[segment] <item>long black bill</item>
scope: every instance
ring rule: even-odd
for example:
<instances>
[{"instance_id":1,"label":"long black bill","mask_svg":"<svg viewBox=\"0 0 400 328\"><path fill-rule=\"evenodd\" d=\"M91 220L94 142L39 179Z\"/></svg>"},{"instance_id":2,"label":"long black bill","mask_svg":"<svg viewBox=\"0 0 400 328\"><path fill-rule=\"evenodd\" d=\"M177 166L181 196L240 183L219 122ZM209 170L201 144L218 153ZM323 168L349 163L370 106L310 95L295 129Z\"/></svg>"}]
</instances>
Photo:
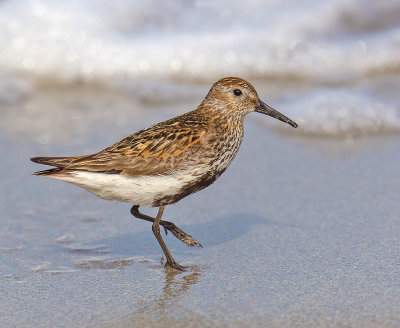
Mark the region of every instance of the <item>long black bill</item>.
<instances>
[{"instance_id":1,"label":"long black bill","mask_svg":"<svg viewBox=\"0 0 400 328\"><path fill-rule=\"evenodd\" d=\"M299 125L281 113L266 104L260 100L258 100L255 111L261 113L268 115L281 121L291 125L292 127L297 128L298 126Z\"/></svg>"}]
</instances>

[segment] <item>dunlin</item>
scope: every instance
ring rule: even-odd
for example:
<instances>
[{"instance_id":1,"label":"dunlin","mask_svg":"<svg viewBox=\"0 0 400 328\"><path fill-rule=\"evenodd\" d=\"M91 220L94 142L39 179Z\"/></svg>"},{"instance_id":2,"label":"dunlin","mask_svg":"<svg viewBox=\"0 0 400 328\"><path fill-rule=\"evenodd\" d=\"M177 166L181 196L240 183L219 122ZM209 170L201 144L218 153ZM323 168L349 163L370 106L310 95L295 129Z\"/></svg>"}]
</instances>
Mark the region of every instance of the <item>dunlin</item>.
<instances>
[{"instance_id":1,"label":"dunlin","mask_svg":"<svg viewBox=\"0 0 400 328\"><path fill-rule=\"evenodd\" d=\"M167 259L166 266L180 270L184 268L175 262L161 236L159 226L164 227L166 233L170 230L173 235L189 246L202 246L199 242L179 228L172 222L161 220L165 207L212 184L227 168L237 153L243 137L243 117L250 112L263 113L287 123L296 128L296 123L260 100L254 87L244 79L229 77L217 81L197 109L139 131L101 151L91 155L64 157L35 157L30 159L34 162L54 166L53 168L35 173L37 175L65 181L79 186L104 199L128 202L132 204L131 212L135 217L152 222L152 229ZM145 215L138 210L140 205L158 207L158 212L155 218Z\"/></svg>"}]
</instances>

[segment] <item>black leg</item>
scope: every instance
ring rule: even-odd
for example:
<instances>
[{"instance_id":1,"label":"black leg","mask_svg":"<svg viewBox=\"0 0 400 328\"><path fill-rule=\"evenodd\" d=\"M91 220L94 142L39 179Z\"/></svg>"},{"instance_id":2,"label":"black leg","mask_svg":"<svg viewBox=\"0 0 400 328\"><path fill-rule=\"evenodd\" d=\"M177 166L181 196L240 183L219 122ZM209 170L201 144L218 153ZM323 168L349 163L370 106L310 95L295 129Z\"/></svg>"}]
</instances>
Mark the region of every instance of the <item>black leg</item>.
<instances>
[{"instance_id":1,"label":"black leg","mask_svg":"<svg viewBox=\"0 0 400 328\"><path fill-rule=\"evenodd\" d=\"M171 231L174 236L189 246L195 246L202 247L202 245L196 240L191 236L187 234L173 223L168 221L160 220L159 224L164 227L166 235L168 230ZM141 219L154 223L155 219L155 218L152 217L144 214L139 211L139 207L138 205L134 205L131 209L131 214L136 217L140 219Z\"/></svg>"},{"instance_id":2,"label":"black leg","mask_svg":"<svg viewBox=\"0 0 400 328\"><path fill-rule=\"evenodd\" d=\"M176 263L169 251L161 236L159 226L163 212L165 207L163 206L158 208L160 209L159 210L155 219L152 226L152 230L160 245L167 259L166 265L164 266L169 267L183 271L185 270L184 267Z\"/></svg>"}]
</instances>

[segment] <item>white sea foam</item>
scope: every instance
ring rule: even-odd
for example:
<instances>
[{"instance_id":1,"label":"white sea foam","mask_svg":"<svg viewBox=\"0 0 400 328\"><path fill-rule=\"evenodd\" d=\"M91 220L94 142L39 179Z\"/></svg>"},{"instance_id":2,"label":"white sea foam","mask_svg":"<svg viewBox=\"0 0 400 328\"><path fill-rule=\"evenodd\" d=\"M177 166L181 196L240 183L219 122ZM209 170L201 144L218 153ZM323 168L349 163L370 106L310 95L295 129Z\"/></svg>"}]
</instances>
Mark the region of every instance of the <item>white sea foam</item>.
<instances>
[{"instance_id":1,"label":"white sea foam","mask_svg":"<svg viewBox=\"0 0 400 328\"><path fill-rule=\"evenodd\" d=\"M299 128L295 133L312 136L343 137L354 137L362 135L370 135L378 133L400 133L400 114L397 108L392 105L368 96L355 93L351 93L345 90L318 90L306 96L294 99L282 105L285 109L285 113L299 124Z\"/></svg>"},{"instance_id":2,"label":"white sea foam","mask_svg":"<svg viewBox=\"0 0 400 328\"><path fill-rule=\"evenodd\" d=\"M374 27L375 18L367 8L373 1L350 0L334 0L327 2L313 0L291 1L219 1L215 2L207 1L133 1L123 0L116 2L89 0L52 1L48 0L29 0L4 1L0 5L0 61L4 70L12 72L22 72L40 78L49 78L64 81L79 79L105 82L111 78L151 77L208 79L229 74L282 77L295 75L300 78L313 80L347 78L351 76L358 76L400 65L400 28L392 22L400 15L400 3L396 1L380 2L378 13L385 17L394 12L392 20L387 19L380 25Z\"/></svg>"},{"instance_id":3,"label":"white sea foam","mask_svg":"<svg viewBox=\"0 0 400 328\"><path fill-rule=\"evenodd\" d=\"M159 95L167 94L161 101L192 94L204 94L195 87L190 91L172 87L169 81L200 81L208 83L219 77L233 75L255 78L305 81L312 89L328 83L338 85L400 70L400 2L396 0L374 1L357 0L241 1L139 1L71 0L67 1L41 0L0 2L0 85L10 86L12 93L0 89L0 102L5 103L23 98L29 90L29 85L16 82L22 77L33 84L47 82L66 83L80 81L110 85L115 87L141 85L134 90L138 99L155 99L147 95L155 88L142 85L156 86ZM344 116L360 121L356 124L341 123L336 119L331 120L328 128L326 121L317 121L322 114L338 118L338 112L321 98L317 101L313 93L303 103L307 108L298 108L300 118L308 120L305 125L310 133L339 134L354 126L364 131L391 129L395 105L378 106L379 101L367 96L363 101L358 96L341 98L341 111L348 111ZM318 114L309 114L312 107L319 108Z\"/></svg>"}]
</instances>

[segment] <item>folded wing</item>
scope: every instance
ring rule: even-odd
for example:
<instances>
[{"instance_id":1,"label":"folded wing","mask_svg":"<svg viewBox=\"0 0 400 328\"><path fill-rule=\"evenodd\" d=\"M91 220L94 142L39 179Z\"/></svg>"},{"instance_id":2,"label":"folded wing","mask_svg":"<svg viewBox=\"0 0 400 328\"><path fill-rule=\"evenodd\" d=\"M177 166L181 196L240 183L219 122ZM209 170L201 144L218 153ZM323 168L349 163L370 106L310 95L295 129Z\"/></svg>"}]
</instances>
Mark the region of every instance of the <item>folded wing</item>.
<instances>
[{"instance_id":1,"label":"folded wing","mask_svg":"<svg viewBox=\"0 0 400 328\"><path fill-rule=\"evenodd\" d=\"M129 176L148 175L169 174L175 170L179 170L185 167L190 168L190 163L196 161L197 163L202 160L196 156L192 156L203 146L205 139L205 131L201 129L201 124L198 129L189 128L184 124L160 124L140 131L97 153L89 155L72 157L35 157L30 159L37 163L55 166L56 168L39 172L36 174L45 175L71 170L79 170L93 172L98 172L114 174L119 173Z\"/></svg>"}]
</instances>

